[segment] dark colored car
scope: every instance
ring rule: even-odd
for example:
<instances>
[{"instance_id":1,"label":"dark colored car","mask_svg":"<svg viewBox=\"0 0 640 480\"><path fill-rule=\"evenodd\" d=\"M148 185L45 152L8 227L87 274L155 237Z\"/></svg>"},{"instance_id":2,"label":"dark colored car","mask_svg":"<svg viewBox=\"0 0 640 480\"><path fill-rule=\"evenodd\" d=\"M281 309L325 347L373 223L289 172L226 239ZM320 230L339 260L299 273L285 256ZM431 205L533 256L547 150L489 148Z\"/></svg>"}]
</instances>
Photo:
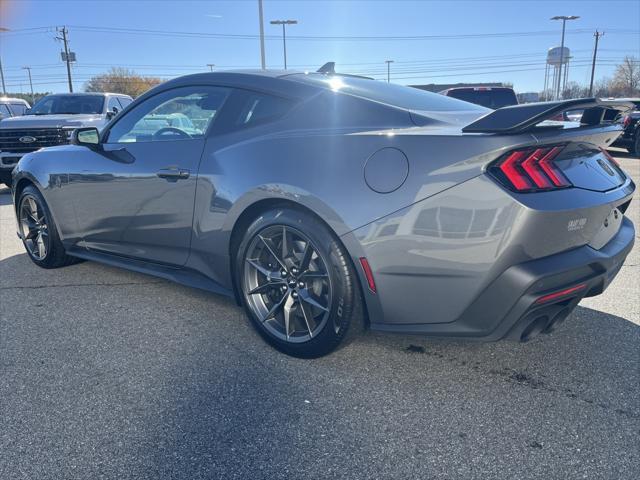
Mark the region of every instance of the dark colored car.
<instances>
[{"instance_id":1,"label":"dark colored car","mask_svg":"<svg viewBox=\"0 0 640 480\"><path fill-rule=\"evenodd\" d=\"M624 215L636 187L603 149L621 133L620 125L600 125L600 115L583 116L584 125L571 129L544 121L569 108L602 109L606 104L593 99L512 106L494 111L441 95L379 81L330 74L254 71L203 73L171 80L142 95L100 132L94 127L75 129L71 145L46 148L23 156L14 172L13 194L20 236L32 262L47 269L67 265L79 259L94 260L158 276L237 298L262 336L275 347L293 356L312 357L328 353L342 341L353 319L364 317L373 330L493 340L509 338L525 341L542 332L547 333L564 320L583 297L601 294L617 274L636 237L631 221Z\"/></svg>"},{"instance_id":2,"label":"dark colored car","mask_svg":"<svg viewBox=\"0 0 640 480\"><path fill-rule=\"evenodd\" d=\"M631 155L638 157L640 157L640 99L629 99L636 107L634 111L625 115L621 115L618 120L621 124L624 130L621 136L614 142L613 146L618 147L626 148Z\"/></svg>"},{"instance_id":3,"label":"dark colored car","mask_svg":"<svg viewBox=\"0 0 640 480\"><path fill-rule=\"evenodd\" d=\"M486 107L492 109L496 109L508 106L517 105L518 101L515 93L513 89L508 87L486 87L480 86L478 87L458 87L452 88L439 92L443 95Z\"/></svg>"}]
</instances>

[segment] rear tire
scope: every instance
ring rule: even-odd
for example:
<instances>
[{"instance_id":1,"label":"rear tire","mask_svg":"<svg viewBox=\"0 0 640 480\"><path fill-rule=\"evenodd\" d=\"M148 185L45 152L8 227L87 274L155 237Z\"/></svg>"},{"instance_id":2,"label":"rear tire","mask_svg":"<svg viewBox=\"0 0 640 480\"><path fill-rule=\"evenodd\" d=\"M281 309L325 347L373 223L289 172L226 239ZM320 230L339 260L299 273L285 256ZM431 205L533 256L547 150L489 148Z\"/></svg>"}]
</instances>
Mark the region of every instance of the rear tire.
<instances>
[{"instance_id":1,"label":"rear tire","mask_svg":"<svg viewBox=\"0 0 640 480\"><path fill-rule=\"evenodd\" d=\"M25 250L33 262L40 267L48 269L63 267L77 262L80 260L67 255L58 234L56 226L50 211L42 195L34 186L30 185L22 191L16 203L17 207L18 225Z\"/></svg>"},{"instance_id":2,"label":"rear tire","mask_svg":"<svg viewBox=\"0 0 640 480\"><path fill-rule=\"evenodd\" d=\"M243 305L254 327L269 344L283 353L300 358L313 358L326 355L337 347L346 335L353 317L361 310L358 304L361 300L356 276L346 251L328 228L311 214L291 208L285 207L268 211L258 217L248 228L237 250L236 258L235 279Z\"/></svg>"}]
</instances>

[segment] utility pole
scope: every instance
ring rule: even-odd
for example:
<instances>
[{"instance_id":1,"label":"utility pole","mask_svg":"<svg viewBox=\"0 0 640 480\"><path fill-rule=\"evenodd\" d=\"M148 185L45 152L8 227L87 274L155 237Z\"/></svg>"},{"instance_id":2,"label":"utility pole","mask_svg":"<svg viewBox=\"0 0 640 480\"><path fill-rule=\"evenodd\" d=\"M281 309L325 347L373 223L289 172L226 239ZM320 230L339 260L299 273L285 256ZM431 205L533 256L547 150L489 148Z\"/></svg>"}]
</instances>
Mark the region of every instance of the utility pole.
<instances>
[{"instance_id":1,"label":"utility pole","mask_svg":"<svg viewBox=\"0 0 640 480\"><path fill-rule=\"evenodd\" d=\"M567 20L574 20L580 18L579 16L555 16L550 19L553 20L562 20L562 35L561 40L560 61L559 66L557 83L556 90L556 100L560 98L560 91L562 80L562 70L564 58L564 48L565 28Z\"/></svg>"},{"instance_id":2,"label":"utility pole","mask_svg":"<svg viewBox=\"0 0 640 480\"><path fill-rule=\"evenodd\" d=\"M385 62L387 65L387 83L390 83L390 64L394 62L394 60L385 60Z\"/></svg>"},{"instance_id":3,"label":"utility pole","mask_svg":"<svg viewBox=\"0 0 640 480\"><path fill-rule=\"evenodd\" d=\"M591 78L590 77L589 97L591 97L593 92L593 87L595 70L597 55L598 45L600 37L604 36L604 32L600 32L599 33L597 29L594 35L595 39L595 43L592 63Z\"/></svg>"},{"instance_id":4,"label":"utility pole","mask_svg":"<svg viewBox=\"0 0 640 480\"><path fill-rule=\"evenodd\" d=\"M62 38L56 36L56 39L61 40L64 46L64 53L66 64L69 90L72 94L73 90L73 86L71 76L71 65L70 53L68 47L68 39L67 37L68 31L65 25L61 28L59 28L56 30L62 34Z\"/></svg>"},{"instance_id":5,"label":"utility pole","mask_svg":"<svg viewBox=\"0 0 640 480\"><path fill-rule=\"evenodd\" d=\"M1 58L0 59L0 75L2 86L3 95L5 96L7 95L5 83L4 75ZM0 27L0 32L4 32L9 31L9 29L4 27Z\"/></svg>"},{"instance_id":6,"label":"utility pole","mask_svg":"<svg viewBox=\"0 0 640 480\"><path fill-rule=\"evenodd\" d=\"M286 43L286 25L293 25L298 23L297 20L272 20L270 23L273 25L282 25L283 41L284 63L284 68L286 71L287 67Z\"/></svg>"},{"instance_id":7,"label":"utility pole","mask_svg":"<svg viewBox=\"0 0 640 480\"><path fill-rule=\"evenodd\" d=\"M24 69L28 71L29 83L30 83L31 99L32 104L33 104L35 99L34 94L33 86L32 82L31 71L31 67L27 66L21 68Z\"/></svg>"},{"instance_id":8,"label":"utility pole","mask_svg":"<svg viewBox=\"0 0 640 480\"><path fill-rule=\"evenodd\" d=\"M259 12L259 24L260 38L261 60L261 67L263 70L266 68L265 57L264 30L263 13L263 7L262 0L258 0Z\"/></svg>"},{"instance_id":9,"label":"utility pole","mask_svg":"<svg viewBox=\"0 0 640 480\"><path fill-rule=\"evenodd\" d=\"M2 62L0 57L0 79L1 77L3 95L5 96L7 95L5 83L4 75L2 67Z\"/></svg>"},{"instance_id":10,"label":"utility pole","mask_svg":"<svg viewBox=\"0 0 640 480\"><path fill-rule=\"evenodd\" d=\"M213 72L213 68L215 67L215 64L209 63L206 65L209 67L211 72Z\"/></svg>"}]
</instances>

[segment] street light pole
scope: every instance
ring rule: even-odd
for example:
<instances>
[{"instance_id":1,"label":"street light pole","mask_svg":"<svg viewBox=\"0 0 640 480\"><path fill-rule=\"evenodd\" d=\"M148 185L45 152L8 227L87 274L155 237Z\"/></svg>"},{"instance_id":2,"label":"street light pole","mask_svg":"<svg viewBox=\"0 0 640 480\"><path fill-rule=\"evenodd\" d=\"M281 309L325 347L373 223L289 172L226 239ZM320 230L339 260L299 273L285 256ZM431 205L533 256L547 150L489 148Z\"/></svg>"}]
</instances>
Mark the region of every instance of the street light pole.
<instances>
[{"instance_id":1,"label":"street light pole","mask_svg":"<svg viewBox=\"0 0 640 480\"><path fill-rule=\"evenodd\" d=\"M215 64L209 63L206 65L209 67L211 72L213 72L213 68L215 67Z\"/></svg>"},{"instance_id":2,"label":"street light pole","mask_svg":"<svg viewBox=\"0 0 640 480\"><path fill-rule=\"evenodd\" d=\"M5 83L4 75L1 58L0 59L0 77L2 85L2 91L4 96L6 96L7 95ZM9 31L9 29L4 27L0 27L0 32L5 32Z\"/></svg>"},{"instance_id":3,"label":"street light pole","mask_svg":"<svg viewBox=\"0 0 640 480\"><path fill-rule=\"evenodd\" d=\"M261 68L263 71L266 67L265 56L264 31L263 12L263 7L262 0L258 0L259 14L259 26L260 38L261 60Z\"/></svg>"},{"instance_id":4,"label":"street light pole","mask_svg":"<svg viewBox=\"0 0 640 480\"><path fill-rule=\"evenodd\" d=\"M564 48L565 28L567 20L574 20L580 18L579 16L555 16L550 19L553 20L562 20L562 34L561 41L560 60L558 74L556 90L556 99L560 99L560 91L562 75L562 70L564 58Z\"/></svg>"},{"instance_id":5,"label":"street light pole","mask_svg":"<svg viewBox=\"0 0 640 480\"><path fill-rule=\"evenodd\" d=\"M27 66L23 67L22 68L28 71L29 82L30 84L31 98L31 102L34 103L34 93L32 81L31 72L31 67Z\"/></svg>"},{"instance_id":6,"label":"street light pole","mask_svg":"<svg viewBox=\"0 0 640 480\"><path fill-rule=\"evenodd\" d=\"M394 62L394 60L385 60L385 62L387 65L387 82L390 83L390 64Z\"/></svg>"},{"instance_id":7,"label":"street light pole","mask_svg":"<svg viewBox=\"0 0 640 480\"><path fill-rule=\"evenodd\" d=\"M604 32L598 32L597 29L594 35L595 39L595 43L592 63L591 78L590 77L589 97L592 97L594 78L595 70L597 54L599 38L604 36Z\"/></svg>"},{"instance_id":8,"label":"street light pole","mask_svg":"<svg viewBox=\"0 0 640 480\"><path fill-rule=\"evenodd\" d=\"M273 25L282 25L283 41L284 64L284 69L287 70L287 65L286 42L286 25L294 25L298 23L297 20L273 20L269 22Z\"/></svg>"}]
</instances>

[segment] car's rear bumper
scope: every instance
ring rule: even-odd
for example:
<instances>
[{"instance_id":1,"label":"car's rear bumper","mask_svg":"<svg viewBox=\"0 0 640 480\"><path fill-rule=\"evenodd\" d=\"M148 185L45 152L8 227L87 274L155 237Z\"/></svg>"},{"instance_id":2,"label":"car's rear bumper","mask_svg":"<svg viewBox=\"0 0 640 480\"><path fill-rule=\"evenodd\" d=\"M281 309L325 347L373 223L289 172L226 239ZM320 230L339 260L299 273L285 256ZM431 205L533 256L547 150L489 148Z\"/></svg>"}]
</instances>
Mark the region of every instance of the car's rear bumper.
<instances>
[{"instance_id":1,"label":"car's rear bumper","mask_svg":"<svg viewBox=\"0 0 640 480\"><path fill-rule=\"evenodd\" d=\"M518 340L527 340L537 333L550 331L567 317L583 297L596 296L604 291L619 271L634 242L635 232L632 222L625 217L618 233L600 250L585 246L513 266L507 269L482 291L457 320L446 323L395 324L371 323L372 330L412 334L421 334L433 336L458 337L490 341L506 338ZM540 298L575 286L575 291L543 303L538 303Z\"/></svg>"}]
</instances>

